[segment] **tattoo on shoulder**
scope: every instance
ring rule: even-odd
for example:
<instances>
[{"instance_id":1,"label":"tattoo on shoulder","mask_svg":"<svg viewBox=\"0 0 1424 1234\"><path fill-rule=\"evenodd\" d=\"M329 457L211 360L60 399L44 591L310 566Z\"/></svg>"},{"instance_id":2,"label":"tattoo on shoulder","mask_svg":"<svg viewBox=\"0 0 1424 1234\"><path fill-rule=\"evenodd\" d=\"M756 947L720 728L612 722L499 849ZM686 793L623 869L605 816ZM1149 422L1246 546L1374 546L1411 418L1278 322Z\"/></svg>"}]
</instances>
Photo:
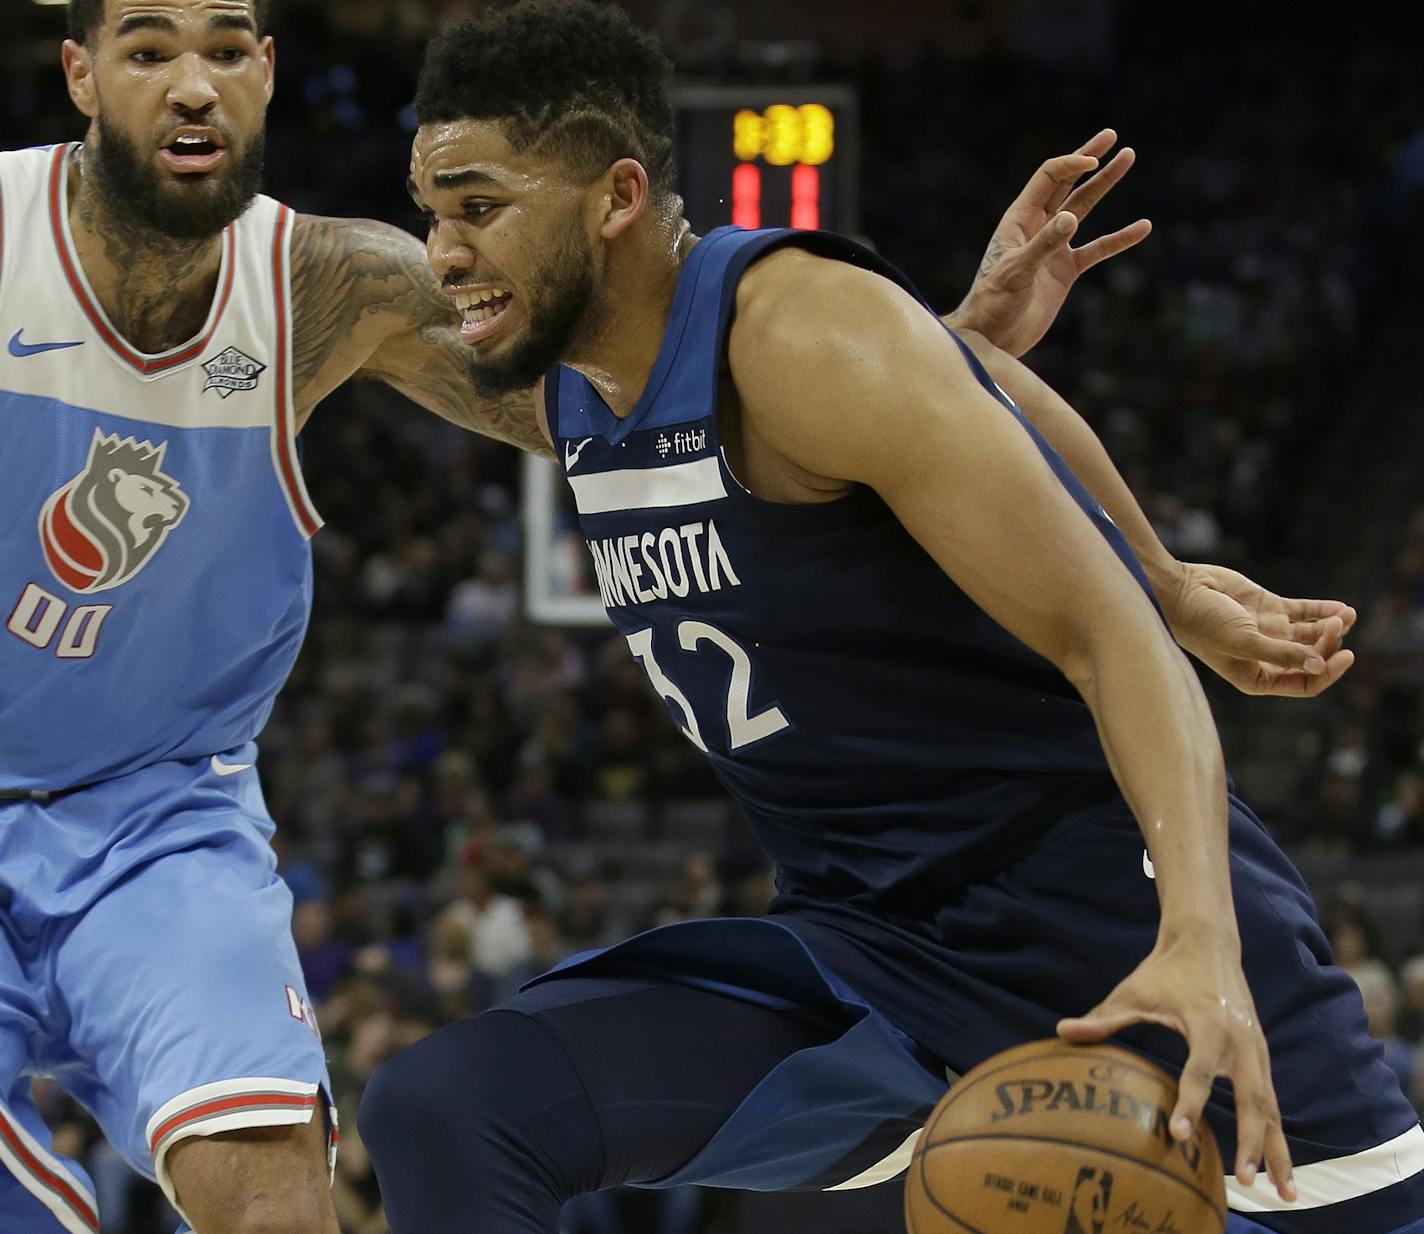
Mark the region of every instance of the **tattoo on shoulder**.
<instances>
[{"instance_id":1,"label":"tattoo on shoulder","mask_svg":"<svg viewBox=\"0 0 1424 1234\"><path fill-rule=\"evenodd\" d=\"M535 392L522 391L497 399L482 399L473 391L468 374L469 353L458 337L458 317L429 268L421 241L393 226L370 221L300 216L292 239L293 387L299 410L307 411L349 377L364 376L383 381L450 421L549 458L553 453L539 426Z\"/></svg>"}]
</instances>

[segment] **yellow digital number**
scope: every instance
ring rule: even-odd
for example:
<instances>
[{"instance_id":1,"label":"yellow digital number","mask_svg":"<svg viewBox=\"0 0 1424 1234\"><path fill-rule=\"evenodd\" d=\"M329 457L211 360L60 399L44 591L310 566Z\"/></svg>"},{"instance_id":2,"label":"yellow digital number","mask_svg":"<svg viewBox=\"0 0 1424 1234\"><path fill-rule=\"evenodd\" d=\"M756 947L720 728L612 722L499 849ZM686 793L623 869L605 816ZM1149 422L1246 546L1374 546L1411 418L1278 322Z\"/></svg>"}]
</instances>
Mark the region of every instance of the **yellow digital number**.
<instances>
[{"instance_id":1,"label":"yellow digital number","mask_svg":"<svg viewBox=\"0 0 1424 1234\"><path fill-rule=\"evenodd\" d=\"M785 104L772 105L762 115L750 109L741 109L733 117L733 145L736 159L750 163L760 157L776 167L796 164L817 165L826 163L833 156L835 148L835 122L833 113L824 105L812 103L796 107Z\"/></svg>"},{"instance_id":2,"label":"yellow digital number","mask_svg":"<svg viewBox=\"0 0 1424 1234\"><path fill-rule=\"evenodd\" d=\"M820 165L828 161L834 153L834 116L828 108L819 104L807 104L798 109L801 125L801 144L799 162L810 165Z\"/></svg>"},{"instance_id":3,"label":"yellow digital number","mask_svg":"<svg viewBox=\"0 0 1424 1234\"><path fill-rule=\"evenodd\" d=\"M738 160L744 162L753 161L759 157L763 148L763 118L758 112L748 109L742 109L734 116L734 151Z\"/></svg>"}]
</instances>

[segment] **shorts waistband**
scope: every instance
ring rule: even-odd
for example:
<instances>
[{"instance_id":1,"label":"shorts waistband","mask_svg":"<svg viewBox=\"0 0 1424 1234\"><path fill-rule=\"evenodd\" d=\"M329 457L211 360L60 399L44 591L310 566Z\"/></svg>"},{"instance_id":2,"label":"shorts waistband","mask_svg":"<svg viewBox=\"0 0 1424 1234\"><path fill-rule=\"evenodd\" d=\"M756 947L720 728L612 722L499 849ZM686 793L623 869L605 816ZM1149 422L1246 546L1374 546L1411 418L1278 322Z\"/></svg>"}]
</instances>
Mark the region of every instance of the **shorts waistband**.
<instances>
[{"instance_id":1,"label":"shorts waistband","mask_svg":"<svg viewBox=\"0 0 1424 1234\"><path fill-rule=\"evenodd\" d=\"M13 789L15 790L0 789L0 802L23 801L45 804L57 799L77 792L91 785L77 785L66 788L55 790Z\"/></svg>"}]
</instances>

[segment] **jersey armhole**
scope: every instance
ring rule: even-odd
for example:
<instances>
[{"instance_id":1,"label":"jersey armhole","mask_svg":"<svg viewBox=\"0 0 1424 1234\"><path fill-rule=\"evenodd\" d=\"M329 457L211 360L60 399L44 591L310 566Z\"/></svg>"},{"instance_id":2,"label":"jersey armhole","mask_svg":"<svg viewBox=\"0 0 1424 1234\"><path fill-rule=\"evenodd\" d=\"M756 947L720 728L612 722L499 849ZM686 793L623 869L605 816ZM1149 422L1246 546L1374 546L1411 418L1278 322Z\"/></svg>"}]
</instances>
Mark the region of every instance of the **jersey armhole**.
<instances>
[{"instance_id":1,"label":"jersey armhole","mask_svg":"<svg viewBox=\"0 0 1424 1234\"><path fill-rule=\"evenodd\" d=\"M275 323L276 370L274 384L275 413L272 421L271 455L278 482L298 531L309 540L324 524L308 493L301 469L296 437L296 414L293 397L292 355L293 332L290 266L291 239L294 228L294 212L283 204L278 208L273 227L272 282Z\"/></svg>"}]
</instances>

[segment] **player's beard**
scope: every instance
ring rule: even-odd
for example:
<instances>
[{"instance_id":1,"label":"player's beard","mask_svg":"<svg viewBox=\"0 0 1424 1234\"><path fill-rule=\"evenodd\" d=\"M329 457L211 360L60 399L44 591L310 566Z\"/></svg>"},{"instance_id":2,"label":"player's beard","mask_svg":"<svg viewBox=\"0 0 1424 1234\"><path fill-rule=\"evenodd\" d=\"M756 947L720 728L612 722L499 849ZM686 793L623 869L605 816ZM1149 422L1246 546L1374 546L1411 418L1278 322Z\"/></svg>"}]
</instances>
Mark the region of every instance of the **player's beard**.
<instances>
[{"instance_id":1,"label":"player's beard","mask_svg":"<svg viewBox=\"0 0 1424 1234\"><path fill-rule=\"evenodd\" d=\"M469 369L476 394L488 400L533 387L549 370L568 357L575 342L579 342L597 291L593 256L576 225L568 227L565 242L546 259L528 280L527 286L540 288L536 298L532 292L525 306L528 318L525 334L505 355L489 360L473 357Z\"/></svg>"},{"instance_id":2,"label":"player's beard","mask_svg":"<svg viewBox=\"0 0 1424 1234\"><path fill-rule=\"evenodd\" d=\"M217 234L244 213L261 189L265 154L265 135L260 129L244 148L227 147L227 157L219 170L202 177L190 177L195 183L169 185L135 145L99 116L99 142L86 151L94 160L87 165L96 175L95 183L108 213L175 240L201 240Z\"/></svg>"}]
</instances>

